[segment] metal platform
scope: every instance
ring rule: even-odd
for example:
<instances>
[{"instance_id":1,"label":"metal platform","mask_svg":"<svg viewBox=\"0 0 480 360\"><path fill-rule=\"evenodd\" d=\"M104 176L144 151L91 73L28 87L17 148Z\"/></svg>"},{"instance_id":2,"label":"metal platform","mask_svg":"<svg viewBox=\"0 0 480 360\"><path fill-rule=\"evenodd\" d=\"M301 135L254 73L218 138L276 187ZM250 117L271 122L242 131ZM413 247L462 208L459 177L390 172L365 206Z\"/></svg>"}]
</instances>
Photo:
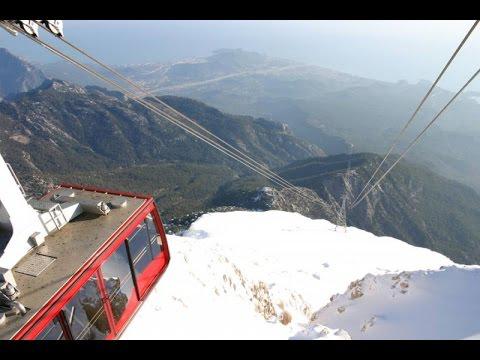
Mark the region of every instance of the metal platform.
<instances>
[{"instance_id":1,"label":"metal platform","mask_svg":"<svg viewBox=\"0 0 480 360\"><path fill-rule=\"evenodd\" d=\"M147 201L142 198L129 198L127 207L116 207L106 216L100 215L82 214L66 225L62 229L46 238L45 243L33 249L16 264L12 271L21 294L18 300L29 310L24 317L18 315L7 317L5 324L0 327L0 339L11 339L42 307L82 266L99 248L119 228ZM106 202L121 201L120 196L83 190L75 190L78 197L97 200L102 200ZM66 189L60 188L49 194L48 199Z\"/></svg>"},{"instance_id":2,"label":"metal platform","mask_svg":"<svg viewBox=\"0 0 480 360\"><path fill-rule=\"evenodd\" d=\"M56 260L56 257L50 256L35 252L35 253L28 257L26 261L23 261L20 265L16 266L14 272L35 277L37 277L49 266Z\"/></svg>"}]
</instances>

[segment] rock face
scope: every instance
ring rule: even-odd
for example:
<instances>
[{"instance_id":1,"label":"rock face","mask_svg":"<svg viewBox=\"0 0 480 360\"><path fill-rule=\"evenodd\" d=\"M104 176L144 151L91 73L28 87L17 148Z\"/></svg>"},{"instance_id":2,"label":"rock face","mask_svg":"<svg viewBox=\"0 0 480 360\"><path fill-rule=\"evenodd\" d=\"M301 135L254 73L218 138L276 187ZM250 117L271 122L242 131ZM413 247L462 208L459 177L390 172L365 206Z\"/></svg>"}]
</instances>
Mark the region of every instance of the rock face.
<instances>
[{"instance_id":1,"label":"rock face","mask_svg":"<svg viewBox=\"0 0 480 360\"><path fill-rule=\"evenodd\" d=\"M259 189L250 197L246 197L245 201L240 203L239 206L246 208L264 210L280 210L299 213L303 215L315 218L316 217L335 219L338 214L326 201L319 197L317 193L310 189L302 187L295 190L285 188L280 190L272 187L265 186ZM302 197L299 192L311 199L310 201Z\"/></svg>"},{"instance_id":2,"label":"rock face","mask_svg":"<svg viewBox=\"0 0 480 360\"><path fill-rule=\"evenodd\" d=\"M29 63L13 55L7 50L3 48L0 48L0 98L31 90L39 86L46 78L42 71L38 69Z\"/></svg>"}]
</instances>

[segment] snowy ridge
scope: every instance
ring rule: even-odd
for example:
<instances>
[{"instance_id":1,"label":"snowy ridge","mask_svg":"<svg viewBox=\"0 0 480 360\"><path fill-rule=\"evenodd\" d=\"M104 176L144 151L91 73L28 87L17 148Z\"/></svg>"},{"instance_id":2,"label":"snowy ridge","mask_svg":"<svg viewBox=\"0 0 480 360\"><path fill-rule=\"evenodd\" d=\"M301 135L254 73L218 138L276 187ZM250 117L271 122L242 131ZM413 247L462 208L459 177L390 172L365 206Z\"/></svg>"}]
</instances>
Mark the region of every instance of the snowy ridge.
<instances>
[{"instance_id":1,"label":"snowy ridge","mask_svg":"<svg viewBox=\"0 0 480 360\"><path fill-rule=\"evenodd\" d=\"M272 338L315 339L398 338L412 336L462 338L476 333L475 318L479 320L480 308L480 290L476 290L480 279L480 267L457 266L445 256L427 249L415 247L396 239L376 236L363 230L348 227L347 232L324 220L313 220L297 214L279 211L253 212L236 212L204 214L181 236L168 236L172 258L169 268L146 301L123 335L123 339L161 339L172 338L215 339L230 338L239 339ZM449 321L458 316L456 303L462 306L463 317L458 318L459 325L444 331L430 331L426 325L413 332L421 311L423 323ZM434 298L448 299L437 312L433 306L430 311L414 310L430 307ZM444 293L451 291L450 282L455 282L454 293L447 297ZM464 326L468 314L472 320ZM458 301L465 294L469 300Z\"/></svg>"},{"instance_id":2,"label":"snowy ridge","mask_svg":"<svg viewBox=\"0 0 480 360\"><path fill-rule=\"evenodd\" d=\"M480 266L459 266L442 267L439 271L423 271L405 272L395 275L374 276L370 274L361 280L352 283L347 292L333 297L333 301L313 316L313 320L306 333L310 332L318 324L344 328L354 339L447 339L480 338L480 306L478 302L480 298Z\"/></svg>"}]
</instances>

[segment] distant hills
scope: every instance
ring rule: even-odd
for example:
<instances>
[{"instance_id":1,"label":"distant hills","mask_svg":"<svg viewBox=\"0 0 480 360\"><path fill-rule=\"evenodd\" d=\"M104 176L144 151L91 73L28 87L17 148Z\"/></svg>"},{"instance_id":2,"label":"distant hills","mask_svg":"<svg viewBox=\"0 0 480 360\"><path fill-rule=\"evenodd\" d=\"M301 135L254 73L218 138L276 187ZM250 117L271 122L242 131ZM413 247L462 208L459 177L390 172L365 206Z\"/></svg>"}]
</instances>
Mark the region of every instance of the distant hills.
<instances>
[{"instance_id":1,"label":"distant hills","mask_svg":"<svg viewBox=\"0 0 480 360\"><path fill-rule=\"evenodd\" d=\"M17 57L4 48L0 48L0 98L21 92L24 92L38 87L46 78L42 71L32 65L28 62Z\"/></svg>"},{"instance_id":2,"label":"distant hills","mask_svg":"<svg viewBox=\"0 0 480 360\"><path fill-rule=\"evenodd\" d=\"M311 66L285 59L270 57L266 55L237 49L221 49L216 51L210 56L203 58L195 58L169 63L153 63L116 66L117 70L155 91L167 90L171 93L178 89L184 89L205 88L215 83L230 82L234 79L248 79L251 75L279 77L285 81L291 80L304 85L305 92L288 95L300 98L313 95L309 92L320 93L326 90L340 90L353 84L358 85L373 83L374 81L357 77L316 66ZM82 85L88 85L93 83L93 78L86 76L84 72L64 61L39 66L49 78L59 78ZM278 95L286 95L284 86L265 88L266 95L270 91L279 91ZM259 90L254 88L254 95L258 94ZM322 89L318 87L318 83L323 83ZM263 86L260 81L257 86ZM103 72L103 68L96 68Z\"/></svg>"}]
</instances>

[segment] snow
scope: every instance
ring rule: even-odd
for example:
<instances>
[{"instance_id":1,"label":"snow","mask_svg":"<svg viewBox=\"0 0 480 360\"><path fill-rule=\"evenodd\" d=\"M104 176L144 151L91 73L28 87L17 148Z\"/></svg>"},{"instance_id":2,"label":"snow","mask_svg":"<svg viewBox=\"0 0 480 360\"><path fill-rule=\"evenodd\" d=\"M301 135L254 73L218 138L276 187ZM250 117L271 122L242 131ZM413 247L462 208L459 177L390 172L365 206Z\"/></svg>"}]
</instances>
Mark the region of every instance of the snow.
<instances>
[{"instance_id":1,"label":"snow","mask_svg":"<svg viewBox=\"0 0 480 360\"><path fill-rule=\"evenodd\" d=\"M388 237L378 237L368 232L351 227L345 231L324 220L313 220L298 214L279 211L254 212L236 211L203 215L181 236L168 236L171 258L169 267L123 334L122 339L338 339L383 338L462 338L480 336L480 326L473 321L480 318L479 267L457 265L441 254Z\"/></svg>"},{"instance_id":2,"label":"snow","mask_svg":"<svg viewBox=\"0 0 480 360\"><path fill-rule=\"evenodd\" d=\"M480 266L450 266L437 271L418 271L402 273L394 276L390 275L376 276L368 275L347 292L337 297L317 314L310 327L314 328L315 324L345 328L354 339L449 339L480 338L480 286ZM352 300L351 292L360 290L363 295Z\"/></svg>"}]
</instances>

